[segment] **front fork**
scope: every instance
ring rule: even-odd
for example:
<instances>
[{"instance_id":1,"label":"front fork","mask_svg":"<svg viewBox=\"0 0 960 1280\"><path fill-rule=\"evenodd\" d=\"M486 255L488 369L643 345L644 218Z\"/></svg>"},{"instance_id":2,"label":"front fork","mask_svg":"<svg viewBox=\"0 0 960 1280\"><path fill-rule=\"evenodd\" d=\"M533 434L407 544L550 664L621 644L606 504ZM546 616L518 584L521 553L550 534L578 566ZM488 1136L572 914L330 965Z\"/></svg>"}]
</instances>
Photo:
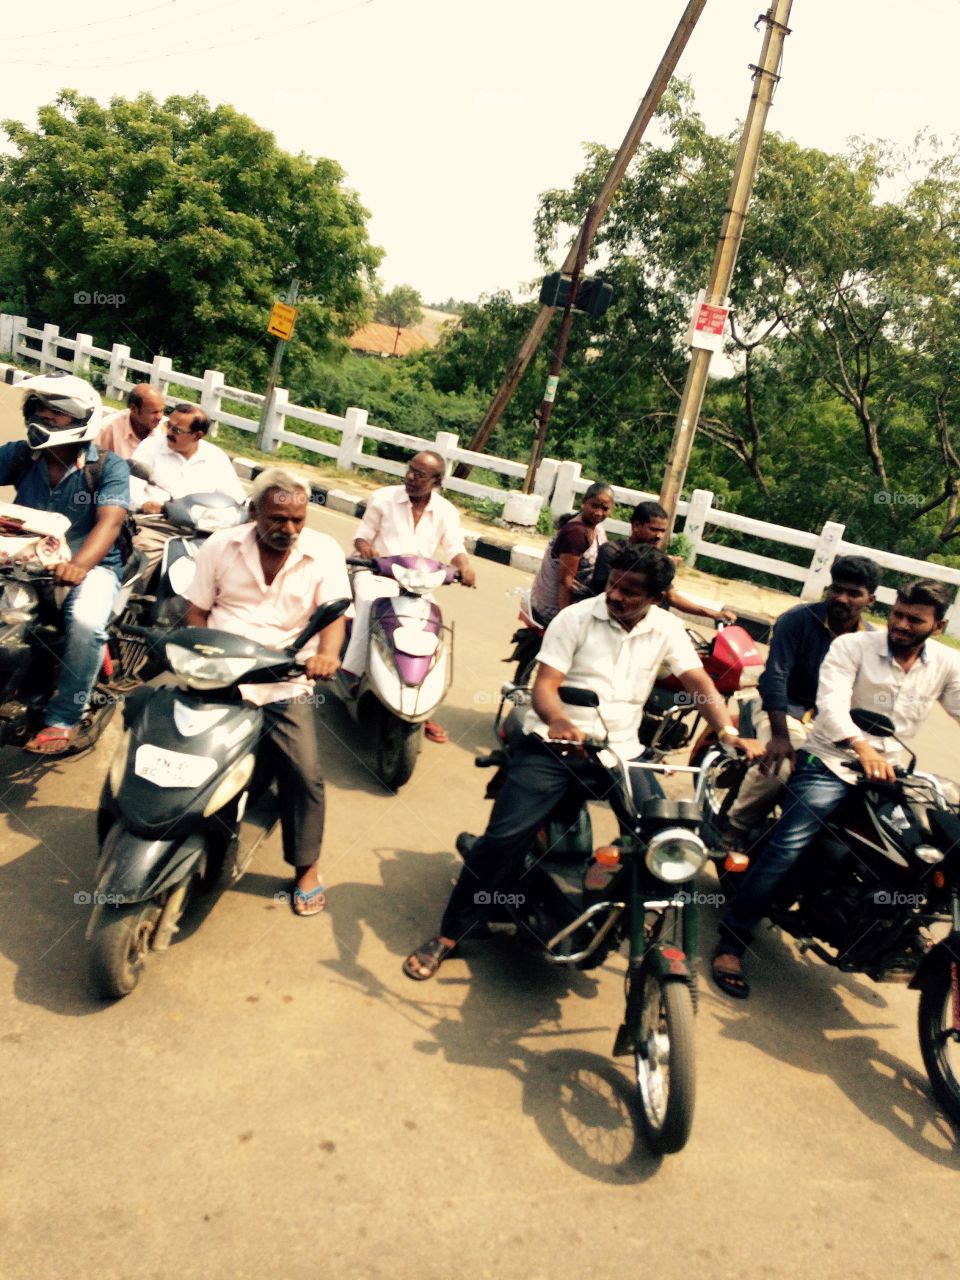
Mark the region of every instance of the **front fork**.
<instances>
[{"instance_id":1,"label":"front fork","mask_svg":"<svg viewBox=\"0 0 960 1280\"><path fill-rule=\"evenodd\" d=\"M697 945L696 911L693 902L693 880L672 888L665 885L663 898L652 898L646 878L642 885L637 860L631 860L630 913L630 940L624 1021L617 1034L613 1056L632 1054L636 1049L635 1034L640 1022L644 987L649 976L655 976L660 982L681 981L688 984L696 1010L696 975L688 958L696 955ZM663 914L651 938L646 927L646 915L651 909Z\"/></svg>"}]
</instances>

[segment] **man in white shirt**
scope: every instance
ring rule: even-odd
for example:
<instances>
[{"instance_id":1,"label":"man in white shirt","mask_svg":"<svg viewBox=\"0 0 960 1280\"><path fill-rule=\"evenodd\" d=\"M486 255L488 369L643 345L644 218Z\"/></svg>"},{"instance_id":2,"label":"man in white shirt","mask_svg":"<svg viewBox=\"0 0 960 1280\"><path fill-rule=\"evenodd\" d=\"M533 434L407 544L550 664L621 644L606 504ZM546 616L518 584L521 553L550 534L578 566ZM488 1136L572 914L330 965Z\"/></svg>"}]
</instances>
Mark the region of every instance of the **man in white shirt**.
<instances>
[{"instance_id":1,"label":"man in white shirt","mask_svg":"<svg viewBox=\"0 0 960 1280\"><path fill-rule=\"evenodd\" d=\"M784 879L819 830L856 784L857 773L843 766L855 763L861 776L881 782L892 781L903 749L890 738L864 736L849 716L852 708L879 712L892 720L897 736L909 741L920 728L935 700L960 723L960 664L956 654L941 645L927 643L942 632L950 597L944 585L930 580L916 580L899 589L886 629L841 635L832 642L821 667L816 701L817 715L799 764L784 794L781 816L759 856L753 862L738 893L722 917L713 966L714 981L727 994L742 1000L750 993L740 962L758 924L767 915Z\"/></svg>"},{"instance_id":2,"label":"man in white shirt","mask_svg":"<svg viewBox=\"0 0 960 1280\"><path fill-rule=\"evenodd\" d=\"M566 706L557 693L563 684L593 690L599 697L599 710L608 729L611 749L622 759L633 759L642 754L638 733L645 701L663 661L701 708L704 718L732 746L742 748L751 759L763 753L758 743L738 738L721 696L705 672L681 621L658 607L674 577L674 567L663 553L652 547L623 549L614 561L604 595L568 606L548 625L539 657L540 665L524 726L527 735L515 754L484 835L475 842L446 907L439 932L405 959L404 972L416 981L429 979L464 937L483 937L485 918L483 903L490 901L490 894L516 877L537 830L573 783L581 788L586 799L609 800L617 813L616 792L609 773L587 756L560 756L547 745L550 739L578 741L603 729L595 709ZM631 780L638 803L658 789L641 770L631 770Z\"/></svg>"},{"instance_id":3,"label":"man in white shirt","mask_svg":"<svg viewBox=\"0 0 960 1280\"><path fill-rule=\"evenodd\" d=\"M130 483L135 511L149 519L141 524L134 541L135 548L146 555L148 569L151 573L162 557L164 545L177 531L177 526L162 517L163 505L169 498L178 499L194 493L222 493L241 504L246 503L246 494L229 458L223 451L204 439L210 425L207 415L199 406L181 402L171 412L164 431L155 432L138 446L131 457L131 465L143 467L150 477L146 483L134 475Z\"/></svg>"},{"instance_id":4,"label":"man in white shirt","mask_svg":"<svg viewBox=\"0 0 960 1280\"><path fill-rule=\"evenodd\" d=\"M444 462L437 454L425 451L416 454L410 462L401 485L388 486L377 491L370 499L354 540L355 555L367 558L380 556L417 555L451 564L458 569L462 585L475 587L476 578L464 546L459 511L438 492L444 476ZM342 674L348 679L359 680L366 667L371 605L374 599L398 595L397 581L360 571L353 578L355 616L347 649L343 659ZM428 722L424 730L432 741L446 741L446 735L439 725Z\"/></svg>"},{"instance_id":5,"label":"man in white shirt","mask_svg":"<svg viewBox=\"0 0 960 1280\"><path fill-rule=\"evenodd\" d=\"M350 597L344 554L330 536L305 528L310 491L306 482L280 467L263 471L254 482L250 500L255 522L213 534L198 553L194 580L187 591L189 606L184 625L211 627L244 635L259 643L281 649L291 645L319 604ZM290 905L296 915L311 916L325 909L325 895L316 870L324 826L324 787L314 699L310 696L313 679L329 680L337 671L345 624L341 616L306 646L305 676L296 681L240 686L244 698L262 704L267 728L261 747L279 783L284 859L294 866L296 880Z\"/></svg>"},{"instance_id":6,"label":"man in white shirt","mask_svg":"<svg viewBox=\"0 0 960 1280\"><path fill-rule=\"evenodd\" d=\"M127 398L128 408L105 418L96 442L99 452L111 451L128 461L141 443L159 431L164 421L164 396L161 390L149 384L137 384L131 390Z\"/></svg>"}]
</instances>

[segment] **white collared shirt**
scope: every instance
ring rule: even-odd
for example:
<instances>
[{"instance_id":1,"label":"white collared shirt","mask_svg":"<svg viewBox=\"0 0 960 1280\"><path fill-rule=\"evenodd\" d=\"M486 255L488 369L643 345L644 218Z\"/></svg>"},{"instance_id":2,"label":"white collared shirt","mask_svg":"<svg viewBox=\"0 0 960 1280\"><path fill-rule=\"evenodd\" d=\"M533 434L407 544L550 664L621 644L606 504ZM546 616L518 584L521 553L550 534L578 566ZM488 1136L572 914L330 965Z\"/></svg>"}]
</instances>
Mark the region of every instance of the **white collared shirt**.
<instances>
[{"instance_id":1,"label":"white collared shirt","mask_svg":"<svg viewBox=\"0 0 960 1280\"><path fill-rule=\"evenodd\" d=\"M564 673L566 684L591 689L599 696L599 709L609 732L610 748L622 759L633 759L641 750L638 735L644 705L663 662L675 677L703 666L681 620L655 605L629 632L609 616L604 595L568 606L548 625L538 657L539 662ZM602 727L594 709L564 705L565 713L574 725L590 736L602 734ZM524 731L546 737L548 727L532 709L526 713Z\"/></svg>"},{"instance_id":2,"label":"white collared shirt","mask_svg":"<svg viewBox=\"0 0 960 1280\"><path fill-rule=\"evenodd\" d=\"M256 525L252 523L215 533L203 545L197 555L195 577L185 596L196 607L209 612L207 626L241 635L267 647L283 649L292 643L319 604L351 595L344 554L332 537L304 527L272 584L266 585L256 539ZM311 682L305 676L280 684L241 685L242 696L259 704L309 694ZM315 637L303 650L304 657L316 652L319 643Z\"/></svg>"},{"instance_id":3,"label":"white collared shirt","mask_svg":"<svg viewBox=\"0 0 960 1280\"><path fill-rule=\"evenodd\" d=\"M128 461L140 444L156 435L165 431L166 417L162 417L158 426L145 437L139 437L131 426L129 409L112 415L104 420L95 443L100 452L111 451Z\"/></svg>"},{"instance_id":4,"label":"white collared shirt","mask_svg":"<svg viewBox=\"0 0 960 1280\"><path fill-rule=\"evenodd\" d=\"M149 469L152 485L147 485L145 494L136 505L140 508L146 501L165 502L169 496L177 499L195 493L223 493L241 504L246 502L246 494L229 458L221 449L201 438L194 454L188 458L172 450L164 433L158 433L149 437L138 446L130 459Z\"/></svg>"},{"instance_id":5,"label":"white collared shirt","mask_svg":"<svg viewBox=\"0 0 960 1280\"><path fill-rule=\"evenodd\" d=\"M821 667L817 695L817 716L804 749L822 760L844 782L854 782L856 775L842 765L857 760L854 750L835 745L850 738L865 738L875 749L893 759L903 752L893 739L868 736L856 727L850 715L851 708L871 710L890 717L900 738L911 740L926 719L934 702L939 702L954 719L960 721L960 659L957 654L935 641L928 641L908 672L891 655L885 629L839 636L832 643Z\"/></svg>"},{"instance_id":6,"label":"white collared shirt","mask_svg":"<svg viewBox=\"0 0 960 1280\"><path fill-rule=\"evenodd\" d=\"M354 536L370 543L378 556L401 555L419 555L449 563L454 556L465 553L459 513L456 507L434 490L415 527L411 502L403 485L384 487L374 493L368 503L362 520Z\"/></svg>"}]
</instances>

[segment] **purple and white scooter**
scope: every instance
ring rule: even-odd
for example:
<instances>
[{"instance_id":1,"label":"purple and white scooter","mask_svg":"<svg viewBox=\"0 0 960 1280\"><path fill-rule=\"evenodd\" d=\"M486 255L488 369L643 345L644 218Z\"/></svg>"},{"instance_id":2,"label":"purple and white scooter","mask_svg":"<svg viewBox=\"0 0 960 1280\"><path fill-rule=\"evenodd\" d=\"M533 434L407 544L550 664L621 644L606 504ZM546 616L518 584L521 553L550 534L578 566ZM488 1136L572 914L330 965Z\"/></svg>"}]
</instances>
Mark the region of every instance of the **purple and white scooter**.
<instances>
[{"instance_id":1,"label":"purple and white scooter","mask_svg":"<svg viewBox=\"0 0 960 1280\"><path fill-rule=\"evenodd\" d=\"M371 558L349 557L348 564L394 580L399 585L399 595L372 600L370 614L370 632L364 673L357 684L339 673L333 684L338 696L358 723L371 726L375 738L376 772L385 785L396 790L411 778L422 743L425 724L443 700L452 679L453 627L444 623L441 612L431 594L437 587L459 580L458 569L415 554Z\"/></svg>"}]
</instances>

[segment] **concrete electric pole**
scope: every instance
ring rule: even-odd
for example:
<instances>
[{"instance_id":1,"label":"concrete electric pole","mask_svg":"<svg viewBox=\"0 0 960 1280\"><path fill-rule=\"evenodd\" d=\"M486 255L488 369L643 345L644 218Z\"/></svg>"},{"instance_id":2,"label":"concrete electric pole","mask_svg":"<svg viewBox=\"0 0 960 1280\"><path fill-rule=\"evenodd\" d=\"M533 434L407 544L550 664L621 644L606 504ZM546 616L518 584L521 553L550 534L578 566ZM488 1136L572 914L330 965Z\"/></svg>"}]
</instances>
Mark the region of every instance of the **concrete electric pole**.
<instances>
[{"instance_id":1,"label":"concrete electric pole","mask_svg":"<svg viewBox=\"0 0 960 1280\"><path fill-rule=\"evenodd\" d=\"M772 0L769 11L756 20L766 26L759 65L753 67L753 90L715 255L704 297L697 307L691 329L693 347L659 500L669 514L668 541L676 518L676 506L682 490L702 406L712 353L719 343L727 313L729 291L757 169L761 144L774 89L780 78L778 73L793 0Z\"/></svg>"}]
</instances>

